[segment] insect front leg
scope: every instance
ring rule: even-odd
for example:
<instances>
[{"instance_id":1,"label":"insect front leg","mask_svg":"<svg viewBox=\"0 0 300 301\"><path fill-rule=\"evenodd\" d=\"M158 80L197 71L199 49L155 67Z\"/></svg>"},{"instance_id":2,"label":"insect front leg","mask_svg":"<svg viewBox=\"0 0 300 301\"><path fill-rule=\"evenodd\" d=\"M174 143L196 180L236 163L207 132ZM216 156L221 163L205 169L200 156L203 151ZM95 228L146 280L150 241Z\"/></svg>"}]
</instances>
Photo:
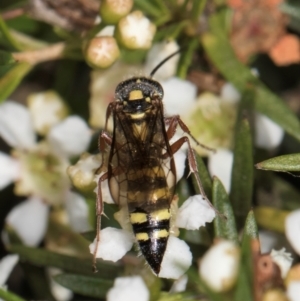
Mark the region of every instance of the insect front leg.
<instances>
[{"instance_id":1,"label":"insect front leg","mask_svg":"<svg viewBox=\"0 0 300 301\"><path fill-rule=\"evenodd\" d=\"M98 169L96 173L102 172L104 167L104 166L107 161L107 158L105 157L106 153L106 145L111 146L112 142L112 138L109 133L103 130L102 129L100 136L99 135L98 146L100 151L102 155L102 161L101 165ZM105 171L107 171L107 170L103 170Z\"/></svg>"}]
</instances>

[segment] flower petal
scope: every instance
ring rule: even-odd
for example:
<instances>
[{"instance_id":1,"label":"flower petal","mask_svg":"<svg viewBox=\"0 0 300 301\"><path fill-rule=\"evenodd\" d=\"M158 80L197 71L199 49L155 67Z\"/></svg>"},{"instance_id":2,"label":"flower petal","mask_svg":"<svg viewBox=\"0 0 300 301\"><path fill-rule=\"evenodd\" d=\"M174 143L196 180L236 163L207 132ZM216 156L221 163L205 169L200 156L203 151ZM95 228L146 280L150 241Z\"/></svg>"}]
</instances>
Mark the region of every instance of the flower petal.
<instances>
[{"instance_id":1,"label":"flower petal","mask_svg":"<svg viewBox=\"0 0 300 301\"><path fill-rule=\"evenodd\" d=\"M145 70L147 75L149 75L155 67L170 55L174 53L179 50L179 46L176 41L165 41L157 43L153 46L148 53L145 65ZM180 55L178 54L173 57L166 62L164 64L162 68L158 69L154 76L156 80L160 81L165 80L172 76L175 76Z\"/></svg>"},{"instance_id":2,"label":"flower petal","mask_svg":"<svg viewBox=\"0 0 300 301\"><path fill-rule=\"evenodd\" d=\"M216 292L221 292L229 290L235 284L238 274L239 266L240 250L233 242L229 241L221 241L213 246L206 252L201 261L199 267L199 273L201 278L205 281L208 286Z\"/></svg>"},{"instance_id":3,"label":"flower petal","mask_svg":"<svg viewBox=\"0 0 300 301\"><path fill-rule=\"evenodd\" d=\"M88 217L89 213L88 206L86 202L82 196L80 194L69 191L66 198L66 208L69 220L70 225L73 230L80 233L80 232L84 232L88 231L92 229L91 225L89 224Z\"/></svg>"},{"instance_id":4,"label":"flower petal","mask_svg":"<svg viewBox=\"0 0 300 301\"><path fill-rule=\"evenodd\" d=\"M13 228L23 241L25 245L32 246L36 246L40 243L43 238L47 228L48 220L49 209L48 205L44 204L41 200L35 197L31 197L15 207L10 211L6 218L6 222Z\"/></svg>"},{"instance_id":5,"label":"flower petal","mask_svg":"<svg viewBox=\"0 0 300 301\"><path fill-rule=\"evenodd\" d=\"M233 104L238 103L241 98L241 95L237 89L231 83L227 82L222 86L220 96L222 101L226 102L233 103Z\"/></svg>"},{"instance_id":6,"label":"flower petal","mask_svg":"<svg viewBox=\"0 0 300 301\"><path fill-rule=\"evenodd\" d=\"M231 151L224 149L218 149L216 153L211 153L209 154L208 163L208 169L211 176L216 176L220 179L224 186L226 191L228 192L230 191L231 181L231 175L233 160L233 154Z\"/></svg>"},{"instance_id":7,"label":"flower petal","mask_svg":"<svg viewBox=\"0 0 300 301\"><path fill-rule=\"evenodd\" d=\"M292 264L293 259L291 256L291 254L286 252L284 247L281 250L277 251L273 249L272 250L270 254L272 258L273 261L279 266L281 273L281 277L284 279L287 275L288 271L289 271Z\"/></svg>"},{"instance_id":8,"label":"flower petal","mask_svg":"<svg viewBox=\"0 0 300 301\"><path fill-rule=\"evenodd\" d=\"M0 105L0 134L7 143L11 146L17 148L28 149L32 148L35 144L35 136L32 121L29 112L26 107L22 105L12 101L7 101Z\"/></svg>"},{"instance_id":9,"label":"flower petal","mask_svg":"<svg viewBox=\"0 0 300 301\"><path fill-rule=\"evenodd\" d=\"M47 137L50 144L54 151L59 155L65 155L69 157L78 155L85 151L90 143L91 137L91 131L83 119L77 116L70 116L63 121L52 128L49 132Z\"/></svg>"},{"instance_id":10,"label":"flower petal","mask_svg":"<svg viewBox=\"0 0 300 301\"><path fill-rule=\"evenodd\" d=\"M300 281L291 281L287 287L287 296L289 301L299 301L300 291Z\"/></svg>"},{"instance_id":11,"label":"flower petal","mask_svg":"<svg viewBox=\"0 0 300 301\"><path fill-rule=\"evenodd\" d=\"M165 81L161 82L162 86L164 90L164 104L165 112L167 116L178 115L178 114L182 115L189 111L191 106L195 103L197 92L197 87L190 82L176 77L172 77Z\"/></svg>"},{"instance_id":12,"label":"flower petal","mask_svg":"<svg viewBox=\"0 0 300 301\"><path fill-rule=\"evenodd\" d=\"M44 135L48 132L50 128L58 123L67 116L68 110L64 102L60 96L56 92L52 91L45 91L47 92L35 93L30 95L28 99L28 108L31 114L33 123L35 129L39 134Z\"/></svg>"},{"instance_id":13,"label":"flower petal","mask_svg":"<svg viewBox=\"0 0 300 301\"><path fill-rule=\"evenodd\" d=\"M292 212L286 217L285 222L285 233L288 240L291 245L297 254L300 255L300 239L299 241L300 233L300 209L299 209Z\"/></svg>"},{"instance_id":14,"label":"flower petal","mask_svg":"<svg viewBox=\"0 0 300 301\"><path fill-rule=\"evenodd\" d=\"M107 296L107 301L148 301L150 296L149 291L143 280L140 276L133 276L131 277L120 277L116 278L114 282L114 286L108 291Z\"/></svg>"},{"instance_id":15,"label":"flower petal","mask_svg":"<svg viewBox=\"0 0 300 301\"><path fill-rule=\"evenodd\" d=\"M110 204L115 204L115 203L111 195L109 186L108 181L109 180L106 180L102 182L101 185L102 198L105 203ZM97 183L97 186L94 190L94 191L98 197L98 189L99 179L104 173L105 172L101 172L100 174L96 176L94 181Z\"/></svg>"},{"instance_id":16,"label":"flower petal","mask_svg":"<svg viewBox=\"0 0 300 301\"><path fill-rule=\"evenodd\" d=\"M74 294L73 293L71 290L64 287L56 282L53 278L54 277L57 275L62 273L62 270L61 270L57 268L48 268L47 271L48 277L49 275L51 293L52 293L55 298L55 300L60 301L68 301L72 299Z\"/></svg>"},{"instance_id":17,"label":"flower petal","mask_svg":"<svg viewBox=\"0 0 300 301\"><path fill-rule=\"evenodd\" d=\"M14 267L17 263L19 259L19 256L14 254L12 255L8 255L2 258L0 262L0 288L5 284L8 278Z\"/></svg>"},{"instance_id":18,"label":"flower petal","mask_svg":"<svg viewBox=\"0 0 300 301\"><path fill-rule=\"evenodd\" d=\"M11 183L19 178L20 172L20 167L18 161L9 156L2 152L0 152L0 167L1 165L0 172L0 189L2 189Z\"/></svg>"},{"instance_id":19,"label":"flower petal","mask_svg":"<svg viewBox=\"0 0 300 301\"><path fill-rule=\"evenodd\" d=\"M162 278L177 279L183 275L190 266L192 262L192 255L190 251L189 246L182 240L172 235L171 235L168 240L167 246L161 266L161 269L159 275Z\"/></svg>"},{"instance_id":20,"label":"flower petal","mask_svg":"<svg viewBox=\"0 0 300 301\"><path fill-rule=\"evenodd\" d=\"M283 138L284 134L284 132L282 128L270 119L264 115L257 113L256 112L255 119L255 142L256 146L265 149L270 150L276 148L281 142Z\"/></svg>"},{"instance_id":21,"label":"flower petal","mask_svg":"<svg viewBox=\"0 0 300 301\"><path fill-rule=\"evenodd\" d=\"M115 262L122 258L132 247L134 240L132 234L125 230L113 228L112 227L108 227L100 231L100 242L98 243L98 247L97 251L96 258L101 258L105 260L109 260ZM89 246L91 254L93 254L96 244L96 238L93 243Z\"/></svg>"},{"instance_id":22,"label":"flower petal","mask_svg":"<svg viewBox=\"0 0 300 301\"><path fill-rule=\"evenodd\" d=\"M208 202L202 195L195 195L188 198L179 209L177 214L176 221L176 226L190 230L196 230L205 225L206 222L211 222L215 218L216 214L212 206Z\"/></svg>"},{"instance_id":23,"label":"flower petal","mask_svg":"<svg viewBox=\"0 0 300 301\"><path fill-rule=\"evenodd\" d=\"M182 275L180 278L175 281L174 282L170 290L170 293L174 293L183 292L187 289L186 288L188 281L188 276L186 275Z\"/></svg>"}]
</instances>

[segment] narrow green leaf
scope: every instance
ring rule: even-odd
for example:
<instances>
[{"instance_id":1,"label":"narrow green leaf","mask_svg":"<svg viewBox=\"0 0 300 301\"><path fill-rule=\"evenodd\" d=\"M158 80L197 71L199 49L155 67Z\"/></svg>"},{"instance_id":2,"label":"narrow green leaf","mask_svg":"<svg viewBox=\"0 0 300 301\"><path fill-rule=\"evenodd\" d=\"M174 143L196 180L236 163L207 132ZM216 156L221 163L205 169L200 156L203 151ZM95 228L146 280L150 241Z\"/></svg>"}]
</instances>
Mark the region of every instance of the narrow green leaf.
<instances>
[{"instance_id":1,"label":"narrow green leaf","mask_svg":"<svg viewBox=\"0 0 300 301\"><path fill-rule=\"evenodd\" d=\"M9 64L15 63L15 61L10 52L5 51L1 50L0 51L0 66L4 65Z\"/></svg>"},{"instance_id":2,"label":"narrow green leaf","mask_svg":"<svg viewBox=\"0 0 300 301\"><path fill-rule=\"evenodd\" d=\"M286 216L290 213L289 211L276 209L271 207L259 206L260 207L256 207L254 211L255 215L258 225L266 229L276 231L280 233L284 233Z\"/></svg>"},{"instance_id":3,"label":"narrow green leaf","mask_svg":"<svg viewBox=\"0 0 300 301\"><path fill-rule=\"evenodd\" d=\"M258 239L258 229L256 221L253 210L251 210L248 214L248 216L247 216L244 228L244 232L243 236L247 236L252 239Z\"/></svg>"},{"instance_id":4,"label":"narrow green leaf","mask_svg":"<svg viewBox=\"0 0 300 301\"><path fill-rule=\"evenodd\" d=\"M26 301L26 300L11 292L3 290L4 289L0 288L0 298L6 301Z\"/></svg>"},{"instance_id":5,"label":"narrow green leaf","mask_svg":"<svg viewBox=\"0 0 300 301\"><path fill-rule=\"evenodd\" d=\"M231 184L230 200L231 200L233 209L239 229L243 226L246 217L251 207L252 203L253 177L253 163L252 144L252 140L249 123L246 119L241 119L237 125L235 137L234 156L233 167L232 171Z\"/></svg>"},{"instance_id":6,"label":"narrow green leaf","mask_svg":"<svg viewBox=\"0 0 300 301\"><path fill-rule=\"evenodd\" d=\"M215 177L213 182L212 197L213 204L218 211L226 216L226 219L222 216L217 215L214 221L215 236L231 240L238 243L238 234L236 228L235 218L233 212L228 196L225 190L223 185L219 179Z\"/></svg>"},{"instance_id":7,"label":"narrow green leaf","mask_svg":"<svg viewBox=\"0 0 300 301\"><path fill-rule=\"evenodd\" d=\"M1 78L0 79L0 103L6 99L14 90L19 84L26 74L31 70L32 66L32 65L29 64L24 62L25 63L21 63L17 64L11 69Z\"/></svg>"},{"instance_id":8,"label":"narrow green leaf","mask_svg":"<svg viewBox=\"0 0 300 301\"><path fill-rule=\"evenodd\" d=\"M13 37L10 33L9 29L6 24L4 20L2 18L0 14L0 41L1 39L7 43L15 49L17 50L21 50L22 47L20 45Z\"/></svg>"},{"instance_id":9,"label":"narrow green leaf","mask_svg":"<svg viewBox=\"0 0 300 301\"><path fill-rule=\"evenodd\" d=\"M76 293L86 296L98 298L104 298L107 292L113 285L113 281L92 277L85 276L72 274L62 274L54 277L54 280L58 283L67 288L70 289Z\"/></svg>"},{"instance_id":10,"label":"narrow green leaf","mask_svg":"<svg viewBox=\"0 0 300 301\"><path fill-rule=\"evenodd\" d=\"M21 260L28 262L34 265L41 266L50 266L60 268L60 269L75 273L88 274L92 274L92 259L82 259L49 251L41 249L33 248L20 245L12 245L9 249L11 253L16 253L20 255ZM101 275L105 275L108 277L115 277L119 271L118 267L119 266L98 261L97 266L99 273L94 275L101 278Z\"/></svg>"},{"instance_id":11,"label":"narrow green leaf","mask_svg":"<svg viewBox=\"0 0 300 301\"><path fill-rule=\"evenodd\" d=\"M227 11L220 11L220 12L213 14L210 20L210 24L211 32L203 35L201 39L207 54L215 65L227 80L233 83L238 90L242 92L252 88L254 97L255 105L256 110L267 116L280 126L287 132L300 141L300 124L298 119L282 100L268 89L265 85L256 78L247 67L237 60L229 41L226 31L225 15Z\"/></svg>"},{"instance_id":12,"label":"narrow green leaf","mask_svg":"<svg viewBox=\"0 0 300 301\"><path fill-rule=\"evenodd\" d=\"M145 13L150 15L154 17L160 17L161 13L160 9L157 8L155 4L150 1L139 0L135 0L135 5Z\"/></svg>"},{"instance_id":13,"label":"narrow green leaf","mask_svg":"<svg viewBox=\"0 0 300 301\"><path fill-rule=\"evenodd\" d=\"M298 154L293 154L280 156L269 159L259 163L254 166L258 169L269 170L285 172L287 171L291 171L295 172L296 171L300 171L300 153L296 153Z\"/></svg>"},{"instance_id":14,"label":"narrow green leaf","mask_svg":"<svg viewBox=\"0 0 300 301\"><path fill-rule=\"evenodd\" d=\"M234 293L234 301L253 301L253 295L252 297L253 292L252 285L253 274L252 265L253 265L252 260L251 241L251 237L247 235L244 235L243 238L241 248L241 256L239 272L236 287Z\"/></svg>"}]
</instances>

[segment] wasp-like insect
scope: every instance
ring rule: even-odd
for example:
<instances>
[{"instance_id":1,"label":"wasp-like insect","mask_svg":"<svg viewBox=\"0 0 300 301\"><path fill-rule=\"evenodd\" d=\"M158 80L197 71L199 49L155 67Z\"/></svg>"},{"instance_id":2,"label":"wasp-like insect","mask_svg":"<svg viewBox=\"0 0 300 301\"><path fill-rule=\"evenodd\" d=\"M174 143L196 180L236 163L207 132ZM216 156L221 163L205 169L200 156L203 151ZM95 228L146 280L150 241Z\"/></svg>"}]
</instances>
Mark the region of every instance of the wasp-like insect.
<instances>
[{"instance_id":1,"label":"wasp-like insect","mask_svg":"<svg viewBox=\"0 0 300 301\"><path fill-rule=\"evenodd\" d=\"M171 215L170 206L173 199L176 182L176 168L173 156L185 142L188 146L188 159L190 171L195 174L201 194L205 196L198 173L195 157L188 138L185 135L172 144L168 143L174 135L178 126L198 143L191 135L189 130L178 115L165 118L163 107L163 88L158 82L152 79L153 75L161 65L177 53L177 52L163 60L151 73L149 77L134 77L120 83L115 90L115 101L109 104L106 114L106 125L99 138L99 147L101 152L105 152L106 144L110 146L110 151L108 159L107 170L99 179L98 185L97 212L97 245L100 239L100 219L103 212L103 202L101 188L102 182L108 180L111 195L116 204L127 204L129 213L129 219L141 251L146 260L155 274L159 274L163 257L165 252L169 236ZM107 121L112 114L113 120L113 130L112 137L107 131ZM96 246L94 253L94 261L97 251Z\"/></svg>"}]
</instances>

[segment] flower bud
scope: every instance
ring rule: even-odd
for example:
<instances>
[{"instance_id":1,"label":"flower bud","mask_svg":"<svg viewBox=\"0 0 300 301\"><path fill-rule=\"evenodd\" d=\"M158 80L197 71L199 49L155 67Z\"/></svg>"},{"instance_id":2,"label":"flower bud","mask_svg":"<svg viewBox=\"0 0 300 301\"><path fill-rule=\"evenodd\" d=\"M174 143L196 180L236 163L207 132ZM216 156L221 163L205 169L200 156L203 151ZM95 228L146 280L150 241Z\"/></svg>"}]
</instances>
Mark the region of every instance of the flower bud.
<instances>
[{"instance_id":1,"label":"flower bud","mask_svg":"<svg viewBox=\"0 0 300 301\"><path fill-rule=\"evenodd\" d=\"M121 44L125 47L129 49L148 49L151 47L152 43L156 30L156 26L152 23L151 23L149 19L145 17L141 11L135 11L120 20L117 27L116 33L116 37Z\"/></svg>"},{"instance_id":2,"label":"flower bud","mask_svg":"<svg viewBox=\"0 0 300 301\"><path fill-rule=\"evenodd\" d=\"M233 242L229 241L220 241L215 245L210 248L203 257L200 263L199 268L199 272L200 276L210 288L216 292L222 292L227 291L233 287L237 279L239 267L240 250Z\"/></svg>"},{"instance_id":3,"label":"flower bud","mask_svg":"<svg viewBox=\"0 0 300 301\"><path fill-rule=\"evenodd\" d=\"M103 0L105 1L101 1L100 12L100 16L102 21L106 24L116 24L120 19L128 14L132 8L133 4L133 0Z\"/></svg>"},{"instance_id":4,"label":"flower bud","mask_svg":"<svg viewBox=\"0 0 300 301\"><path fill-rule=\"evenodd\" d=\"M120 54L119 48L117 43L114 37L106 36L99 36L95 37L88 41L84 48L83 52L87 62L91 67L98 68L107 68L113 64L118 58Z\"/></svg>"}]
</instances>

